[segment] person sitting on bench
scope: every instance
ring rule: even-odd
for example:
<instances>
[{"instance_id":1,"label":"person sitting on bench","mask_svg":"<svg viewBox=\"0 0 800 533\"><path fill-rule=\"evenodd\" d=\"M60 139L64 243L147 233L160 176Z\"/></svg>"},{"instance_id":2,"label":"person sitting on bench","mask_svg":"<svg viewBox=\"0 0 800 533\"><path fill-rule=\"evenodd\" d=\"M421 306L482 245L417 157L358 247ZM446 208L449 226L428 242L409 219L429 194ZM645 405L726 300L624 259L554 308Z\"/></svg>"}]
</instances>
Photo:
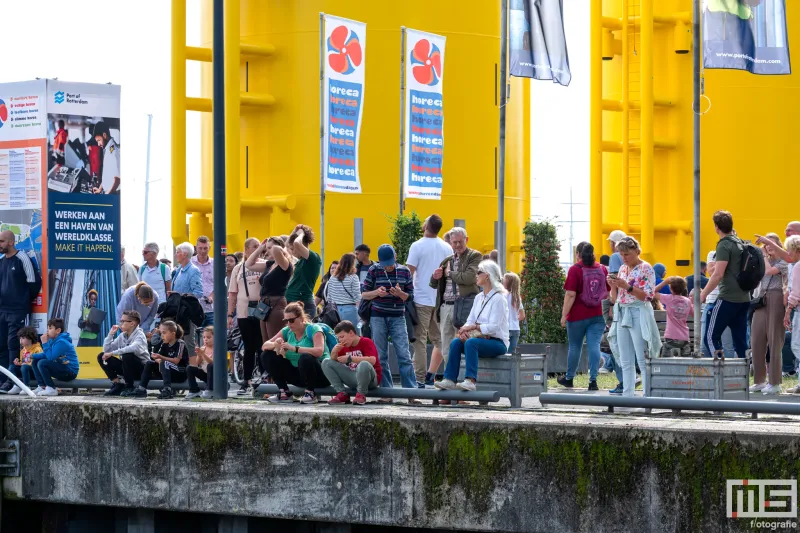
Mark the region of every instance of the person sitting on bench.
<instances>
[{"instance_id":1,"label":"person sitting on bench","mask_svg":"<svg viewBox=\"0 0 800 533\"><path fill-rule=\"evenodd\" d=\"M149 361L148 344L145 332L140 326L141 316L136 310L128 310L123 312L119 320L120 324L112 326L103 344L103 350L97 358L99 364L112 383L111 387L103 396L120 396L126 389L133 392L134 382L141 374L145 364ZM124 386L120 381L120 377L124 377L125 381ZM115 334L121 329L121 334L115 338Z\"/></svg>"},{"instance_id":2,"label":"person sitting on bench","mask_svg":"<svg viewBox=\"0 0 800 533\"><path fill-rule=\"evenodd\" d=\"M159 331L162 341L159 352L151 354L152 359L146 363L142 374L140 384L133 392L132 396L143 398L147 396L147 386L153 376L163 379L163 386L158 397L160 399L170 399L174 397L174 392L172 388L172 382L181 383L187 380L187 368L189 360L188 352L183 339L183 329L173 321L167 321L160 324Z\"/></svg>"},{"instance_id":3,"label":"person sitting on bench","mask_svg":"<svg viewBox=\"0 0 800 533\"><path fill-rule=\"evenodd\" d=\"M458 336L452 342L443 380L435 383L436 388L444 390L460 389L466 391L475 391L479 357L493 358L507 353L509 341L508 308L506 293L503 287L501 271L497 263L490 260L484 260L479 265L477 276L477 284L483 289L475 298L467 322L458 330ZM466 363L465 380L456 384L463 353Z\"/></svg>"},{"instance_id":4,"label":"person sitting on bench","mask_svg":"<svg viewBox=\"0 0 800 533\"><path fill-rule=\"evenodd\" d=\"M190 357L187 372L189 384L189 392L184 399L189 400L199 397L206 399L211 399L213 390L213 376L214 326L206 326L202 331L203 346L199 346L195 348L195 354ZM206 383L206 390L201 392L197 383L198 378Z\"/></svg>"},{"instance_id":5,"label":"person sitting on bench","mask_svg":"<svg viewBox=\"0 0 800 533\"><path fill-rule=\"evenodd\" d=\"M350 396L345 391L345 386L356 389L357 393L352 403L363 406L366 402L366 394L368 390L378 388L381 382L382 370L378 356L377 348L371 339L359 336L355 325L351 321L345 320L338 323L334 330L339 342L333 349L330 358L322 361L322 369L337 394L327 403L334 405L350 403Z\"/></svg>"},{"instance_id":6,"label":"person sitting on bench","mask_svg":"<svg viewBox=\"0 0 800 533\"><path fill-rule=\"evenodd\" d=\"M72 381L77 377L79 370L79 363L70 333L64 331L64 320L59 318L49 319L47 333L41 336L42 346L42 352L33 355L33 369L36 380L39 385L35 393L39 396L58 396L58 391L55 386L54 378L64 382Z\"/></svg>"}]
</instances>

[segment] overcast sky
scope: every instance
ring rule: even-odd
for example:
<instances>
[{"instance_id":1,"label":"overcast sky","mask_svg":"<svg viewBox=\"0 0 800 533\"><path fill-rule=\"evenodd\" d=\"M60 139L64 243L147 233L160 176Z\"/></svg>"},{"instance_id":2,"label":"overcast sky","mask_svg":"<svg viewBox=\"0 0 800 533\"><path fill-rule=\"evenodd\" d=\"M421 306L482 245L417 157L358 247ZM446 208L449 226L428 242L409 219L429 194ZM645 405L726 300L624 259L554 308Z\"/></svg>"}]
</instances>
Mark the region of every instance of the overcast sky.
<instances>
[{"instance_id":1,"label":"overcast sky","mask_svg":"<svg viewBox=\"0 0 800 533\"><path fill-rule=\"evenodd\" d=\"M122 86L121 135L121 165L124 183L123 213L130 213L144 202L147 139L147 114L154 115L151 154L150 221L147 238L165 245L170 243L170 0L98 1L74 0L68 3L52 0L5 1L3 29L0 33L0 49L3 53L0 83L42 78L101 83L111 82ZM569 241L569 188L573 187L573 220L588 221L588 139L589 83L588 52L589 14L584 0L565 0L565 17L572 75L571 85L567 88L546 82L532 83L532 213L536 216L558 216L564 252L561 260L567 260ZM199 115L189 112L187 130L196 136L186 140L190 149L187 162L188 196L199 196ZM141 219L123 217L122 238L131 262L138 262L143 238ZM199 2L189 1L187 7L187 44L199 46ZM187 62L187 95L199 95L199 63ZM573 245L588 237L588 222L573 223ZM34 23L16 23L24 19Z\"/></svg>"}]
</instances>

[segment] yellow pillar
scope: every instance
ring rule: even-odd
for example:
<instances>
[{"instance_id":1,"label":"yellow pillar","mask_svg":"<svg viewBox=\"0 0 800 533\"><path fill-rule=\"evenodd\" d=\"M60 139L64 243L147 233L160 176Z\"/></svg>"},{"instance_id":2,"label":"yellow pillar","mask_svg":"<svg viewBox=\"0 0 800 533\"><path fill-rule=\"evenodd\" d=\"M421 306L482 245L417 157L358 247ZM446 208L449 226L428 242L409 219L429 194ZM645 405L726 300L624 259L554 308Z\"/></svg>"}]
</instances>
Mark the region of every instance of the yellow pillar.
<instances>
[{"instance_id":1,"label":"yellow pillar","mask_svg":"<svg viewBox=\"0 0 800 533\"><path fill-rule=\"evenodd\" d=\"M629 198L630 190L629 169L630 105L629 71L630 67L629 47L628 0L622 0L622 27L621 32L622 54L622 89L621 93L622 107L622 152L621 177L622 193L621 197L622 229L627 233L629 229L630 219Z\"/></svg>"},{"instance_id":2,"label":"yellow pillar","mask_svg":"<svg viewBox=\"0 0 800 533\"><path fill-rule=\"evenodd\" d=\"M171 89L171 122L172 148L171 167L172 189L172 219L171 230L173 242L177 245L186 239L186 211L185 207L186 195L186 111L185 107L186 77L186 9L185 0L172 0L171 14L172 18L172 34L171 38L172 58Z\"/></svg>"},{"instance_id":3,"label":"yellow pillar","mask_svg":"<svg viewBox=\"0 0 800 533\"><path fill-rule=\"evenodd\" d=\"M240 0L225 0L224 9L224 38L225 42L224 59L225 95L226 181L226 242L228 250L232 253L243 248L241 238L240 189L241 185L240 166L241 153L240 146Z\"/></svg>"},{"instance_id":4,"label":"yellow pillar","mask_svg":"<svg viewBox=\"0 0 800 533\"><path fill-rule=\"evenodd\" d=\"M654 74L654 45L653 0L643 0L641 6L641 128L641 243L644 259L649 260L653 259L655 242L654 221L654 86L653 78Z\"/></svg>"},{"instance_id":5,"label":"yellow pillar","mask_svg":"<svg viewBox=\"0 0 800 533\"><path fill-rule=\"evenodd\" d=\"M590 223L590 232L591 242L598 247L602 241L602 212L603 208L602 195L602 161L603 157L602 148L602 58L602 0L591 0L590 69L591 77L590 96L591 122L590 149L591 153L590 166L590 196L591 200Z\"/></svg>"}]
</instances>

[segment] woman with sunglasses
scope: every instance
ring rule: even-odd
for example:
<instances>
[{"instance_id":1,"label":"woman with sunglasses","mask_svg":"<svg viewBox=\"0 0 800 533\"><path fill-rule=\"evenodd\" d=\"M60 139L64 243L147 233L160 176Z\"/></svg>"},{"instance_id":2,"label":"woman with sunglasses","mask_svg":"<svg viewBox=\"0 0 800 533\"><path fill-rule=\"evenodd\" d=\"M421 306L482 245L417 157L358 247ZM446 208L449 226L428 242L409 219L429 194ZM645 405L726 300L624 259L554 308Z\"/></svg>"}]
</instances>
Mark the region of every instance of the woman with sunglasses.
<instances>
[{"instance_id":1,"label":"woman with sunglasses","mask_svg":"<svg viewBox=\"0 0 800 533\"><path fill-rule=\"evenodd\" d=\"M312 404L319 402L313 389L331 386L322 370L321 362L330 356L325 340L325 333L320 325L312 323L304 311L304 302L294 302L286 306L283 315L283 322L285 326L279 333L263 344L262 364L267 367L270 375L279 389L278 393L268 398L272 403L292 402L292 396L288 388L289 383L299 387L305 387L305 392L299 403Z\"/></svg>"},{"instance_id":2,"label":"woman with sunglasses","mask_svg":"<svg viewBox=\"0 0 800 533\"><path fill-rule=\"evenodd\" d=\"M116 309L117 322L120 323L123 315L127 310L133 310L137 311L141 318L141 322L140 326L150 341L160 299L159 295L145 282L139 282L134 286L129 288L124 292Z\"/></svg>"},{"instance_id":3,"label":"woman with sunglasses","mask_svg":"<svg viewBox=\"0 0 800 533\"><path fill-rule=\"evenodd\" d=\"M477 284L483 289L475 298L467 322L459 330L456 337L451 343L443 381L434 382L436 388L444 390L460 389L466 391L475 391L479 357L493 358L507 353L509 342L508 303L502 283L502 276L499 266L493 260L483 260L479 265L477 275ZM466 362L465 378L462 382L456 383L460 370L462 354Z\"/></svg>"}]
</instances>

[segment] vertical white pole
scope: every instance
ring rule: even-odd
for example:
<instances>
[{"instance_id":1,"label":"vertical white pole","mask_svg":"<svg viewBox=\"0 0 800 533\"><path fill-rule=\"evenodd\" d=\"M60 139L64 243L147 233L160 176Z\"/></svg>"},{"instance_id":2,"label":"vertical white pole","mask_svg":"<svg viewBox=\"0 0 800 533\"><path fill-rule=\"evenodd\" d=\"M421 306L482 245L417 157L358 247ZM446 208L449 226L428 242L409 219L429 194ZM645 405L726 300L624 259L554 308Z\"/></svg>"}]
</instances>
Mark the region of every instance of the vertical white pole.
<instances>
[{"instance_id":1,"label":"vertical white pole","mask_svg":"<svg viewBox=\"0 0 800 533\"><path fill-rule=\"evenodd\" d=\"M144 209L143 247L147 241L148 221L149 209L149 197L150 175L151 145L151 131L153 115L148 113L148 129L147 140L146 163L145 192Z\"/></svg>"},{"instance_id":2,"label":"vertical white pole","mask_svg":"<svg viewBox=\"0 0 800 533\"><path fill-rule=\"evenodd\" d=\"M322 263L322 268L325 268L325 168L324 151L325 129L324 119L325 93L324 81L325 39L325 26L324 13L320 12L319 26L320 52L319 58L320 78L320 204L321 208L320 221L320 233L321 237L320 250L320 255Z\"/></svg>"},{"instance_id":3,"label":"vertical white pole","mask_svg":"<svg viewBox=\"0 0 800 533\"><path fill-rule=\"evenodd\" d=\"M405 49L406 29L403 25L401 28L401 45L400 68L400 153L399 188L399 214L402 215L404 211L405 200L404 197L404 182L405 176L404 172L405 144L405 58Z\"/></svg>"}]
</instances>

